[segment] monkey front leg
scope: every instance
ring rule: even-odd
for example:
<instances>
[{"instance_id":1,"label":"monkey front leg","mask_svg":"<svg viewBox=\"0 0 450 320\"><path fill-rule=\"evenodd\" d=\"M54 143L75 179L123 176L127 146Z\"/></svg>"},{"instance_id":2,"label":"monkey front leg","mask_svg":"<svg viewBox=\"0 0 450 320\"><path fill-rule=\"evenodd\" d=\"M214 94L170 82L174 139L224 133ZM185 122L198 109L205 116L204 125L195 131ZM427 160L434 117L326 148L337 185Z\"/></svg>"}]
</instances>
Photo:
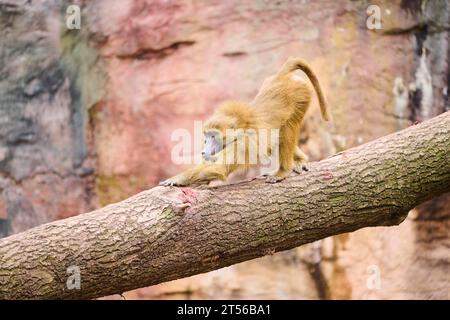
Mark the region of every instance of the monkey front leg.
<instances>
[{"instance_id":1,"label":"monkey front leg","mask_svg":"<svg viewBox=\"0 0 450 320\"><path fill-rule=\"evenodd\" d=\"M214 180L225 180L228 175L227 171L227 167L225 165L217 164L202 163L192 168L188 169L181 173L173 177L163 181L159 183L159 185L166 186L185 186L193 184L200 184L207 183Z\"/></svg>"}]
</instances>

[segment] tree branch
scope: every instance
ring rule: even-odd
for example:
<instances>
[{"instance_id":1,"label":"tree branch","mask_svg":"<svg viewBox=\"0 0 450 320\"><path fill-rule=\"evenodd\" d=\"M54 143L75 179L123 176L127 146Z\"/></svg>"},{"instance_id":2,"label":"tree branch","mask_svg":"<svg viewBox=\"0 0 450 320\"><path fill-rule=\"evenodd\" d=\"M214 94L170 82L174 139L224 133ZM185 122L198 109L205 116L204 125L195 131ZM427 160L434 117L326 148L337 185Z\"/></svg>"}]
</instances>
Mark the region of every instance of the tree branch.
<instances>
[{"instance_id":1,"label":"tree branch","mask_svg":"<svg viewBox=\"0 0 450 320\"><path fill-rule=\"evenodd\" d=\"M7 299L31 298L94 298L197 274L291 248L333 235L356 230L364 227L396 225L404 220L408 211L429 198L450 191L450 113L448 112L426 122L341 153L320 162L311 163L309 172L291 177L278 184L267 184L261 180L213 188L180 188L158 187L141 193L126 200L89 213L43 225L0 240L0 298ZM81 288L69 290L66 281L73 273L73 265L80 270Z\"/></svg>"}]
</instances>

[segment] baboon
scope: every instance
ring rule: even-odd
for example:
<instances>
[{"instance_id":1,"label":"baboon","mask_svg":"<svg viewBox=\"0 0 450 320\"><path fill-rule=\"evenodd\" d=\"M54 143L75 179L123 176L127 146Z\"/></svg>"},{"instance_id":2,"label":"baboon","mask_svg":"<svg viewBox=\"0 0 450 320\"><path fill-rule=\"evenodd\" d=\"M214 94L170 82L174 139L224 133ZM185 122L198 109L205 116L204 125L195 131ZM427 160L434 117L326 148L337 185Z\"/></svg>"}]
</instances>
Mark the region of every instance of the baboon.
<instances>
[{"instance_id":1,"label":"baboon","mask_svg":"<svg viewBox=\"0 0 450 320\"><path fill-rule=\"evenodd\" d=\"M289 176L292 171L299 173L306 168L307 157L297 145L301 123L310 104L311 98L311 91L306 82L295 74L295 70L302 70L309 78L317 94L322 116L325 121L329 119L326 102L317 78L306 62L299 58L289 58L278 73L266 79L257 95L251 103L232 101L226 102L219 106L211 117L204 125L205 144L202 153L203 159L202 163L160 183L165 186L180 186L207 183L213 180L226 180L231 173L240 170L247 170L256 164L249 162L249 147L259 142L259 129L279 129L278 154L278 168L267 176L266 181L270 183L278 182ZM240 162L235 160L240 155L245 155L245 162ZM247 133L249 129L255 133L250 135ZM234 161L222 161L230 158ZM273 150L269 150L270 155Z\"/></svg>"}]
</instances>

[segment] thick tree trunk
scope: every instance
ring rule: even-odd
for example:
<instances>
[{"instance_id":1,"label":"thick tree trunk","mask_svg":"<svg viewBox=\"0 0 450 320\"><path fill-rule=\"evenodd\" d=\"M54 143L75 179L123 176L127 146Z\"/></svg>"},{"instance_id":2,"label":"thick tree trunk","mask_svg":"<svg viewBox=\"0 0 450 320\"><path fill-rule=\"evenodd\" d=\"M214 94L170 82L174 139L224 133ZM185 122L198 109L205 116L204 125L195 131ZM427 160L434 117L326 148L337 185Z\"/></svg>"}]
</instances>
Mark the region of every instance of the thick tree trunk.
<instances>
[{"instance_id":1,"label":"thick tree trunk","mask_svg":"<svg viewBox=\"0 0 450 320\"><path fill-rule=\"evenodd\" d=\"M180 188L158 187L141 193L126 200L89 213L43 225L0 240L0 298L94 298L197 274L294 247L333 235L356 230L363 227L395 225L404 220L409 210L425 200L450 190L450 113L448 112L431 120L339 154L320 162L310 164L310 171L290 178L278 184L268 184L260 180L213 188ZM76 289L77 267L80 272L80 289Z\"/></svg>"}]
</instances>

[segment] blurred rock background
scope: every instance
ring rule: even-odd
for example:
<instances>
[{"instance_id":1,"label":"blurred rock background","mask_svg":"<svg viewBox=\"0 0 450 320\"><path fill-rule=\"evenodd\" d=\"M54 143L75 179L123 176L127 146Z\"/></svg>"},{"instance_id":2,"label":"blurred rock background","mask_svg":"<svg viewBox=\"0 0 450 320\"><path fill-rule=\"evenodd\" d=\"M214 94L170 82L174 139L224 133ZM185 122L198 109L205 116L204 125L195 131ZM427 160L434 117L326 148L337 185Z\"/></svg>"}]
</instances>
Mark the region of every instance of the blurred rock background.
<instances>
[{"instance_id":1,"label":"blurred rock background","mask_svg":"<svg viewBox=\"0 0 450 320\"><path fill-rule=\"evenodd\" d=\"M265 77L274 73L288 56L300 56L309 61L319 78L328 99L333 119L330 125L322 122L315 102L307 116L300 143L314 161L408 126L448 110L450 3L445 0L359 1L335 0L259 0L255 1L135 0L59 1L0 0L0 237L25 230L39 224L85 212L125 198L155 185L160 180L183 169L171 162L171 133L178 128L193 130L193 121L205 119L220 102L229 99L252 100ZM398 227L365 229L327 239L292 250L189 278L125 293L126 298L151 299L181 298L368 299L409 299L450 298L450 195L444 195L413 210L405 222ZM81 29L67 29L67 8L71 3L81 7ZM368 15L366 11L370 5L377 5L381 16L381 30L371 30L367 27Z\"/></svg>"}]
</instances>

